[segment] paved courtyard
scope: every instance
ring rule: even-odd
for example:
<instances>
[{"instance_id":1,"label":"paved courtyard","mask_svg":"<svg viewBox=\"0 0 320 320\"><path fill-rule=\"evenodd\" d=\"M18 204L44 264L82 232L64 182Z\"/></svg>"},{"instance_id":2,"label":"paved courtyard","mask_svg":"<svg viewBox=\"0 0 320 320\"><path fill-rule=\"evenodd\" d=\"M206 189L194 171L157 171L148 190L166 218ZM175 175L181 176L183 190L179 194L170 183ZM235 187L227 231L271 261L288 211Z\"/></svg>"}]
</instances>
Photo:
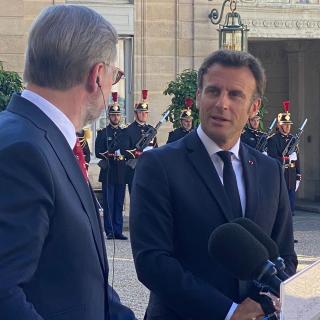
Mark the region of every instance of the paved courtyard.
<instances>
[{"instance_id":1,"label":"paved courtyard","mask_svg":"<svg viewBox=\"0 0 320 320\"><path fill-rule=\"evenodd\" d=\"M148 290L137 280L129 241L114 241L107 240L107 246L110 270L109 281L110 285L113 281L113 286L119 294L123 303L131 308L135 312L137 319L142 320L148 299ZM295 246L299 261L298 271L320 258L320 214L298 211L294 217L294 223L295 239L299 240Z\"/></svg>"}]
</instances>

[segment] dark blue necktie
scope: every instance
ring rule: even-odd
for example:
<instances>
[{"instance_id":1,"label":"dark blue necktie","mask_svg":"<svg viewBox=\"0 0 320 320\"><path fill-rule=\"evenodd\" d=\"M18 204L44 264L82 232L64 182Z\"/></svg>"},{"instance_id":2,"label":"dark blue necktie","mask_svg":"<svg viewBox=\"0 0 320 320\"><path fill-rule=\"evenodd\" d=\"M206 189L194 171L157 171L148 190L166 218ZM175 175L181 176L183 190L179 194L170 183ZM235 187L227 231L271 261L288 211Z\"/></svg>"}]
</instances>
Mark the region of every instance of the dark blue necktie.
<instances>
[{"instance_id":1,"label":"dark blue necktie","mask_svg":"<svg viewBox=\"0 0 320 320\"><path fill-rule=\"evenodd\" d=\"M217 152L217 154L222 160L224 164L223 171L223 183L225 191L227 196L230 201L233 212L235 218L242 217L242 210L240 198L237 184L235 172L234 172L231 160L231 157L232 153L228 151L221 151Z\"/></svg>"}]
</instances>

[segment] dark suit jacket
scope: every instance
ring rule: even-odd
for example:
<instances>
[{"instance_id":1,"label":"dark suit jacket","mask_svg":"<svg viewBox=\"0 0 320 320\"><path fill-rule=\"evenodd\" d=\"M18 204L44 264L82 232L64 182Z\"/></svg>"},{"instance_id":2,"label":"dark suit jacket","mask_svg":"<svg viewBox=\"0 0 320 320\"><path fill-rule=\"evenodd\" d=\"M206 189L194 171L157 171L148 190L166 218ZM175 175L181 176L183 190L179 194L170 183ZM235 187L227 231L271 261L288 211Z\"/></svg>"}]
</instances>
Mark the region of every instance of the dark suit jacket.
<instances>
[{"instance_id":1,"label":"dark suit jacket","mask_svg":"<svg viewBox=\"0 0 320 320\"><path fill-rule=\"evenodd\" d=\"M139 161L136 171L131 198L130 225L133 255L139 280L151 290L147 319L170 320L214 320L224 319L233 301L240 302L238 294L238 281L234 278L215 261L211 261L208 255L208 239L212 231L217 227L232 220L231 208L211 159L195 131L182 139L155 150L146 152ZM246 217L251 219L263 228L278 244L281 255L286 260L287 270L290 274L295 272L297 261L293 246L292 222L287 191L280 167L274 159L265 156L242 143L240 151L246 188Z\"/></svg>"},{"instance_id":2,"label":"dark suit jacket","mask_svg":"<svg viewBox=\"0 0 320 320\"><path fill-rule=\"evenodd\" d=\"M20 96L14 95L6 111L0 113L0 293L0 320L33 320L38 319L53 320L102 320L109 319L107 284L108 269L104 241L95 201L91 190L83 177L76 159L64 136L48 117L38 108Z\"/></svg>"}]
</instances>

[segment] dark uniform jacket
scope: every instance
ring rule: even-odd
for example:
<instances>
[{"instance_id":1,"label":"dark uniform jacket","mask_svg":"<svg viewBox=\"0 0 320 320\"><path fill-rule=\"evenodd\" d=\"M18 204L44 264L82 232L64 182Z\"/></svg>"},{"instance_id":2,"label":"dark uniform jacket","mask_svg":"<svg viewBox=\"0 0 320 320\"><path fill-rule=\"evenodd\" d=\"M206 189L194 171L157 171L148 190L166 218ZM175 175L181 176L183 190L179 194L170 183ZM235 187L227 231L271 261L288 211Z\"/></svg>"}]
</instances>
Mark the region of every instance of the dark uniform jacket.
<instances>
[{"instance_id":1,"label":"dark uniform jacket","mask_svg":"<svg viewBox=\"0 0 320 320\"><path fill-rule=\"evenodd\" d=\"M208 240L211 233L216 227L233 220L232 207L210 157L195 130L194 131L180 140L144 153L138 162L132 188L130 208L130 225L132 250L138 278L151 292L147 314L147 320L224 320L233 302L240 302L238 280L208 256ZM246 217L258 224L279 246L280 255L284 258L288 274L294 274L298 259L294 251L292 219L287 190L280 165L273 159L264 155L241 142L239 151L243 168L246 196Z\"/></svg>"},{"instance_id":2,"label":"dark uniform jacket","mask_svg":"<svg viewBox=\"0 0 320 320\"><path fill-rule=\"evenodd\" d=\"M152 126L148 124L141 125L136 121L135 121L129 125L126 129L127 134L129 138L129 150L132 150L136 148L136 145L140 139L142 135L142 134L147 132L149 128L152 128ZM132 182L133 176L135 170L134 170L128 166L127 167L127 181L130 185ZM149 146L155 147L159 146L157 144L157 139L156 137L151 141Z\"/></svg>"},{"instance_id":3,"label":"dark uniform jacket","mask_svg":"<svg viewBox=\"0 0 320 320\"><path fill-rule=\"evenodd\" d=\"M120 149L121 154L124 155L126 151L129 147L129 140L125 129L121 129L120 127L115 128L109 124L107 127L99 131L98 132L96 140L95 149L96 157L100 158L105 160L106 167L100 169L99 181L102 182L106 179L108 173L108 184L125 184L125 176L126 172L125 157L123 156L118 157L110 155L107 160L105 156L101 155L101 153L109 152L109 154L114 154L116 150Z\"/></svg>"},{"instance_id":4,"label":"dark uniform jacket","mask_svg":"<svg viewBox=\"0 0 320 320\"><path fill-rule=\"evenodd\" d=\"M283 165L284 169L284 173L287 186L289 190L295 190L296 186L296 181L301 179L301 175L300 168L299 153L297 151L297 160L289 162L287 159L284 163L282 153L290 139L293 138L291 134L287 135L283 135L279 131L269 138L268 143L268 155L276 159ZM288 156L288 153L283 156Z\"/></svg>"},{"instance_id":5,"label":"dark uniform jacket","mask_svg":"<svg viewBox=\"0 0 320 320\"><path fill-rule=\"evenodd\" d=\"M241 136L241 141L254 148L256 148L257 143L262 135L264 134L264 132L247 127L248 128L245 128Z\"/></svg>"},{"instance_id":6,"label":"dark uniform jacket","mask_svg":"<svg viewBox=\"0 0 320 320\"><path fill-rule=\"evenodd\" d=\"M187 134L191 132L194 129L189 130L189 131L183 128L184 127L180 127L170 132L169 133L167 142L166 142L167 144L173 142L182 138Z\"/></svg>"}]
</instances>

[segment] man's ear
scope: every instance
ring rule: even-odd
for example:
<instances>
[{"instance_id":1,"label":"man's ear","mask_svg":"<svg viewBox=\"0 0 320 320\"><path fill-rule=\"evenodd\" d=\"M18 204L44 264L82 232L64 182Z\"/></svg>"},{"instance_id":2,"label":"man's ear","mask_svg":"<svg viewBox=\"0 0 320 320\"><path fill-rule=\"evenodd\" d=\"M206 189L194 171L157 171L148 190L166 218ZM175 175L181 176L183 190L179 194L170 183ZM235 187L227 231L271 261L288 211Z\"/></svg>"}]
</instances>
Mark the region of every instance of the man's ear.
<instances>
[{"instance_id":1,"label":"man's ear","mask_svg":"<svg viewBox=\"0 0 320 320\"><path fill-rule=\"evenodd\" d=\"M197 89L196 94L196 101L195 105L196 103L196 107L199 111L199 104L198 100L200 99L201 91L198 87Z\"/></svg>"},{"instance_id":2,"label":"man's ear","mask_svg":"<svg viewBox=\"0 0 320 320\"><path fill-rule=\"evenodd\" d=\"M96 91L101 87L104 80L104 64L102 63L96 63L91 69L88 76L87 81L87 86L86 86L89 91L92 92Z\"/></svg>"},{"instance_id":3,"label":"man's ear","mask_svg":"<svg viewBox=\"0 0 320 320\"><path fill-rule=\"evenodd\" d=\"M254 100L251 105L249 117L250 118L255 115L257 115L260 109L262 101L261 98L258 98Z\"/></svg>"}]
</instances>

